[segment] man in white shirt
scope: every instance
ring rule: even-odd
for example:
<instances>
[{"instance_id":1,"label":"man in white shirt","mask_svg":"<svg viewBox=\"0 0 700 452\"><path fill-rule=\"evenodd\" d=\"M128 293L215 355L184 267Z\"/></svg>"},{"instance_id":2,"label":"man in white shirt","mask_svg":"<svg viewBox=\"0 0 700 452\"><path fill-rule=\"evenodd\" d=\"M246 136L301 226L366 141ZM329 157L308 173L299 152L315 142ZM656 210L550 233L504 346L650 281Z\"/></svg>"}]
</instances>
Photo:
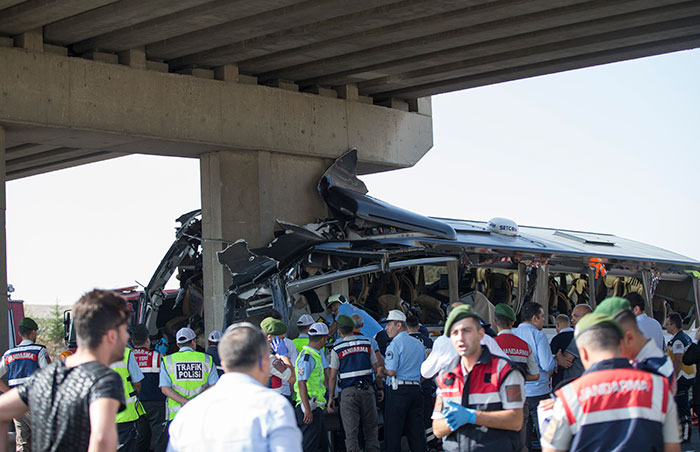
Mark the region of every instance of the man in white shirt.
<instances>
[{"instance_id":1,"label":"man in white shirt","mask_svg":"<svg viewBox=\"0 0 700 452\"><path fill-rule=\"evenodd\" d=\"M661 324L653 318L650 317L644 312L645 308L645 302L643 297L638 293L634 292L630 292L623 297L629 301L631 310L635 314L637 322L639 328L646 338L652 339L661 351L665 350L663 330Z\"/></svg>"},{"instance_id":2,"label":"man in white shirt","mask_svg":"<svg viewBox=\"0 0 700 452\"><path fill-rule=\"evenodd\" d=\"M170 426L169 452L206 450L212 452L237 450L242 451L301 452L302 435L297 425L292 407L284 397L266 387L270 372L269 346L266 338L258 328L247 322L230 326L221 340L219 347L221 362L225 372L217 384L183 406Z\"/></svg>"},{"instance_id":3,"label":"man in white shirt","mask_svg":"<svg viewBox=\"0 0 700 452\"><path fill-rule=\"evenodd\" d=\"M427 358L421 365L421 374L423 378L430 379L434 377L443 369L458 358L458 353L452 344L448 336L442 335L433 341L433 346L430 354ZM507 358L508 356L491 336L485 334L481 340L481 344L487 346L491 354ZM449 306L448 314L456 307L465 304L460 302L455 302Z\"/></svg>"}]
</instances>

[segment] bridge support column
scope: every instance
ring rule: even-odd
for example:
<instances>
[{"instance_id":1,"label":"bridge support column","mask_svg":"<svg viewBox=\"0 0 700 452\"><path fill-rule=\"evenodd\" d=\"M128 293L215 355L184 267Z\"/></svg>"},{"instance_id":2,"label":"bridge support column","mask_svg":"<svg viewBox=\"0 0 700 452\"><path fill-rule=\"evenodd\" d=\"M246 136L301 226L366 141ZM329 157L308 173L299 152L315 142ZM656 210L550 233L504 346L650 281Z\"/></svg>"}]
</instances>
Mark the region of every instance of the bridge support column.
<instances>
[{"instance_id":1,"label":"bridge support column","mask_svg":"<svg viewBox=\"0 0 700 452\"><path fill-rule=\"evenodd\" d=\"M6 164L5 161L5 129L0 125L0 223L0 316L0 350L7 350L9 346L9 337L7 325L8 306L7 295L7 277L6 254L6 206L5 183Z\"/></svg>"},{"instance_id":2,"label":"bridge support column","mask_svg":"<svg viewBox=\"0 0 700 452\"><path fill-rule=\"evenodd\" d=\"M290 155L265 151L221 151L204 154L200 158L201 182L205 328L207 332L222 327L224 308L224 293L230 282L229 271L219 263L216 253L239 239L246 239L250 248L266 246L273 238L277 219L297 224L304 224L326 216L326 209L316 189L319 179L332 160L321 158Z\"/></svg>"}]
</instances>

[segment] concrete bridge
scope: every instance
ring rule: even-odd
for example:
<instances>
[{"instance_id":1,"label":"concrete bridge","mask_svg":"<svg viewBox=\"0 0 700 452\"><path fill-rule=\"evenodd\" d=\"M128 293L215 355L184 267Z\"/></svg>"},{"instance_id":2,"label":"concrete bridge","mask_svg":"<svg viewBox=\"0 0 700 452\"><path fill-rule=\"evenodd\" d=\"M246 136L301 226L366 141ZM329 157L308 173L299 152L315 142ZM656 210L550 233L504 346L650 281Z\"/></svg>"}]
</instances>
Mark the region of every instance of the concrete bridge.
<instances>
[{"instance_id":1,"label":"concrete bridge","mask_svg":"<svg viewBox=\"0 0 700 452\"><path fill-rule=\"evenodd\" d=\"M275 217L302 223L326 214L312 187L331 160L352 147L360 149L360 170L366 174L414 165L432 146L432 124L429 95L696 47L700 42L700 1L650 0L355 0L217 0L0 0L0 160L5 181L134 153L187 157L200 159L204 236L233 240L244 236L253 247L271 240ZM209 327L221 318L225 274L214 255L221 245L211 242L204 245L206 310ZM0 293L6 285L3 181L0 238ZM7 332L0 328L0 348L7 343ZM0 300L0 313L7 309Z\"/></svg>"}]
</instances>

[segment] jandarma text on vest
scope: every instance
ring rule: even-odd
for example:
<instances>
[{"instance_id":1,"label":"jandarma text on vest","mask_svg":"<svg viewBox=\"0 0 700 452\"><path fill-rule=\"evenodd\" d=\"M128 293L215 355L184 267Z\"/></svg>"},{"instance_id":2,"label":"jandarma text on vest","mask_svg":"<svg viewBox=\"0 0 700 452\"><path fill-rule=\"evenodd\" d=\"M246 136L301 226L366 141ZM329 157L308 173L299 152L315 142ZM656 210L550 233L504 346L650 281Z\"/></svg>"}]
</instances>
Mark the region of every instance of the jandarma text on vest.
<instances>
[{"instance_id":1,"label":"jandarma text on vest","mask_svg":"<svg viewBox=\"0 0 700 452\"><path fill-rule=\"evenodd\" d=\"M7 364L11 363L16 360L21 359L28 359L34 361L38 361L38 354L30 352L18 352L20 353L15 353L8 356L7 356L6 360Z\"/></svg>"},{"instance_id":2,"label":"jandarma text on vest","mask_svg":"<svg viewBox=\"0 0 700 452\"><path fill-rule=\"evenodd\" d=\"M599 395L611 394L617 392L644 391L648 392L650 389L646 381L641 379L629 379L625 380L614 380L610 382L605 382L584 387L579 392L578 399L581 404L590 398Z\"/></svg>"}]
</instances>

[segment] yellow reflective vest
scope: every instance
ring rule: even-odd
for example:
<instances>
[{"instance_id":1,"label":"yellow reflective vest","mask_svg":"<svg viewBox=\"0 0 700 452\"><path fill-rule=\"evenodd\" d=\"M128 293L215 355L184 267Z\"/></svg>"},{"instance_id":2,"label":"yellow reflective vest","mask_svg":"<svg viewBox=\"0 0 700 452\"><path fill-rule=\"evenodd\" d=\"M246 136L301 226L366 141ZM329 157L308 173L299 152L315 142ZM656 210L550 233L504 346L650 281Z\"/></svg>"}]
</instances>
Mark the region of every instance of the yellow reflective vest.
<instances>
[{"instance_id":1,"label":"yellow reflective vest","mask_svg":"<svg viewBox=\"0 0 700 452\"><path fill-rule=\"evenodd\" d=\"M188 350L174 353L163 358L163 364L172 384L172 389L182 396L189 400L193 399L207 388L210 373L215 370L212 357L204 353L195 351ZM181 407L180 403L168 397L166 419L172 421Z\"/></svg>"},{"instance_id":2,"label":"yellow reflective vest","mask_svg":"<svg viewBox=\"0 0 700 452\"><path fill-rule=\"evenodd\" d=\"M116 422L119 423L132 422L138 420L139 416L146 413L138 398L136 392L131 381L131 377L129 373L128 364L129 358L132 350L126 347L123 360L113 363L110 367L119 374L123 382L126 408L118 413L116 416Z\"/></svg>"}]
</instances>

